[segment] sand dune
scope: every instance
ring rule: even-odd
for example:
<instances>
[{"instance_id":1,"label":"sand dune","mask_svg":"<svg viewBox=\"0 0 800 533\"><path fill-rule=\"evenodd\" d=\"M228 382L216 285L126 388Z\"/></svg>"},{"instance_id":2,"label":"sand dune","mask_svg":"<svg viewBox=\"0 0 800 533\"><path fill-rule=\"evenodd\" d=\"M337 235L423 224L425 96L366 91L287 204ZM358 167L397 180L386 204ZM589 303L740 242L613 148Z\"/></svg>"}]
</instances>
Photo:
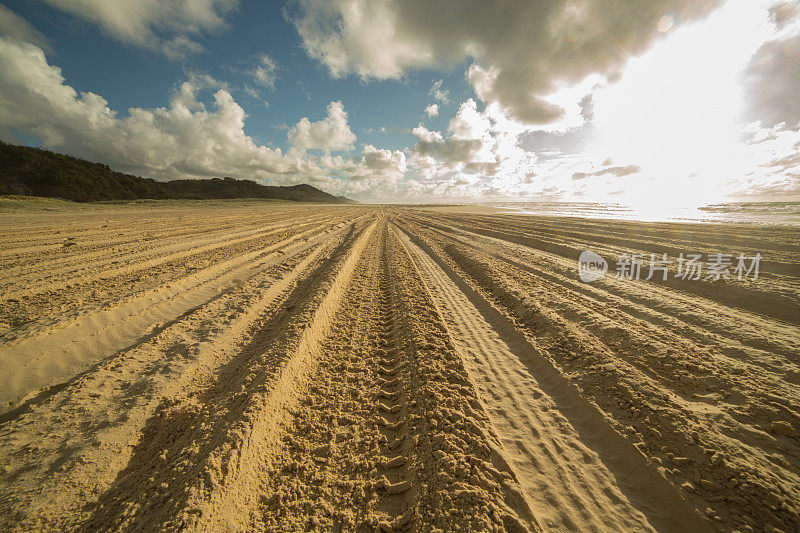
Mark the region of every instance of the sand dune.
<instances>
[{"instance_id":1,"label":"sand dune","mask_svg":"<svg viewBox=\"0 0 800 533\"><path fill-rule=\"evenodd\" d=\"M82 206L45 201L0 209L0 530L324 530L347 531L796 531L800 521L800 230L782 226L657 224L506 215L475 210L366 206L318 206L257 202L175 202ZM610 275L590 284L578 280L576 259L587 248L609 259L625 253L762 253L759 279L718 281L677 279L627 280Z\"/></svg>"}]
</instances>

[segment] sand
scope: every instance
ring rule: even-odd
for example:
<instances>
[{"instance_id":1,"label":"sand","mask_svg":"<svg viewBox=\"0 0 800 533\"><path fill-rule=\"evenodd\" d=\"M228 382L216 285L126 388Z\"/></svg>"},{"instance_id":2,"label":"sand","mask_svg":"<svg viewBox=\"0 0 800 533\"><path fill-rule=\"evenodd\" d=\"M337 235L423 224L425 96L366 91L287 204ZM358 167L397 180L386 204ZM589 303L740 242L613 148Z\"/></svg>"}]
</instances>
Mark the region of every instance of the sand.
<instances>
[{"instance_id":1,"label":"sand","mask_svg":"<svg viewBox=\"0 0 800 533\"><path fill-rule=\"evenodd\" d=\"M800 522L800 229L780 226L646 223L510 215L477 209L309 205L254 201L150 202L80 205L50 200L2 200L0 214L0 530L83 530L586 531L797 531ZM612 273L590 284L578 280L577 256L587 248L611 260L621 253L762 253L759 279L734 280L618 279Z\"/></svg>"}]
</instances>

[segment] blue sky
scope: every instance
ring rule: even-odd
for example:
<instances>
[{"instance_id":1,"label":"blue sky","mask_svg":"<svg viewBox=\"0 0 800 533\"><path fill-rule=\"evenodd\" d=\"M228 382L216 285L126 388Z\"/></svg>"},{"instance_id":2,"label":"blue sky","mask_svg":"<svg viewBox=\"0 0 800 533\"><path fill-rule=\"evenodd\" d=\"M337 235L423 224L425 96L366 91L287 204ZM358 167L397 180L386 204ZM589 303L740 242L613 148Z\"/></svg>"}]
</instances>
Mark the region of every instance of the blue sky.
<instances>
[{"instance_id":1,"label":"blue sky","mask_svg":"<svg viewBox=\"0 0 800 533\"><path fill-rule=\"evenodd\" d=\"M430 201L522 199L608 201L639 203L685 202L687 188L698 201L800 198L800 108L791 102L800 101L800 8L797 1L755 0L704 1L660 0L618 8L600 2L507 2L500 11L491 3L467 1L454 11L449 2L338 0L293 0L288 3L227 0L149 1L131 0L6 0L0 4L0 135L4 140L36 145L106 163L121 170L159 179L229 175L273 184L310 183L328 191L368 201Z\"/></svg>"},{"instance_id":2,"label":"blue sky","mask_svg":"<svg viewBox=\"0 0 800 533\"><path fill-rule=\"evenodd\" d=\"M468 63L441 72L428 69L407 74L403 79L365 82L355 77L333 79L320 64L312 60L303 52L297 30L284 16L284 3L243 1L227 18L229 29L212 33L203 39L204 53L190 55L177 61L141 48L116 42L104 35L99 27L43 3L26 1L7 1L6 6L35 25L51 43L52 52L49 56L63 71L68 83L79 91L91 91L104 96L115 110L124 113L129 107L157 107L167 105L171 91L186 79L186 72L206 73L229 84L233 95L246 109L249 116L245 131L260 143L287 149L286 129L304 116L314 121L325 118L327 104L333 100L342 101L350 116L351 127L361 142L400 149L414 142L410 131L424 118L424 108L433 101L428 93L435 81L440 80L455 98L448 104L438 103L446 113L427 122L438 129L447 126L445 115L454 113L458 104L471 94L464 76ZM247 72L264 53L278 64L274 89L257 87ZM258 89L262 97L257 99L245 91L246 86ZM208 104L211 95L210 90L204 97Z\"/></svg>"}]
</instances>

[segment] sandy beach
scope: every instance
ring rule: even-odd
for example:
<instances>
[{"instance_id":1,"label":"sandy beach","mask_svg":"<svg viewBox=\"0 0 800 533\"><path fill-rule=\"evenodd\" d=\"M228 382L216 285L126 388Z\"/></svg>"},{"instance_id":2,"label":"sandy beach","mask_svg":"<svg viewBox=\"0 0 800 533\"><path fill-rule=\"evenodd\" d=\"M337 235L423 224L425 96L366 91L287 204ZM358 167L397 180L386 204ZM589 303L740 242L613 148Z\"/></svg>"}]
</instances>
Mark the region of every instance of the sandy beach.
<instances>
[{"instance_id":1,"label":"sandy beach","mask_svg":"<svg viewBox=\"0 0 800 533\"><path fill-rule=\"evenodd\" d=\"M489 209L351 205L327 206L260 201L157 201L79 205L53 200L0 201L0 531L192 530L479 531L797 531L800 522L800 228L776 225L660 223L512 215ZM675 257L731 253L730 279L681 279ZM577 260L586 249L610 261L606 276L590 283L579 280ZM640 280L618 277L613 261L634 253L646 259ZM737 255L761 257L758 274L735 278ZM645 280L650 254L672 258L666 269Z\"/></svg>"}]
</instances>

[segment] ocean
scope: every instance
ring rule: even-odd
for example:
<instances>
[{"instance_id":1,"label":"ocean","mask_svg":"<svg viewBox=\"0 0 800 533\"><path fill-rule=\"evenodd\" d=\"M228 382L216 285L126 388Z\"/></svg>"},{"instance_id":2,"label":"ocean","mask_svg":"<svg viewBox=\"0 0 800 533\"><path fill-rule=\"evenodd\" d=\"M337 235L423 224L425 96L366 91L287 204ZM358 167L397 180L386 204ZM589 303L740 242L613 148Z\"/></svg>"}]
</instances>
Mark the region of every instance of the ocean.
<instances>
[{"instance_id":1,"label":"ocean","mask_svg":"<svg viewBox=\"0 0 800 533\"><path fill-rule=\"evenodd\" d=\"M800 202L740 202L711 204L698 207L684 208L666 208L655 211L651 209L643 210L625 204L592 202L501 202L483 202L479 205L504 209L510 213L606 219L633 220L656 222L719 222L800 225Z\"/></svg>"}]
</instances>

